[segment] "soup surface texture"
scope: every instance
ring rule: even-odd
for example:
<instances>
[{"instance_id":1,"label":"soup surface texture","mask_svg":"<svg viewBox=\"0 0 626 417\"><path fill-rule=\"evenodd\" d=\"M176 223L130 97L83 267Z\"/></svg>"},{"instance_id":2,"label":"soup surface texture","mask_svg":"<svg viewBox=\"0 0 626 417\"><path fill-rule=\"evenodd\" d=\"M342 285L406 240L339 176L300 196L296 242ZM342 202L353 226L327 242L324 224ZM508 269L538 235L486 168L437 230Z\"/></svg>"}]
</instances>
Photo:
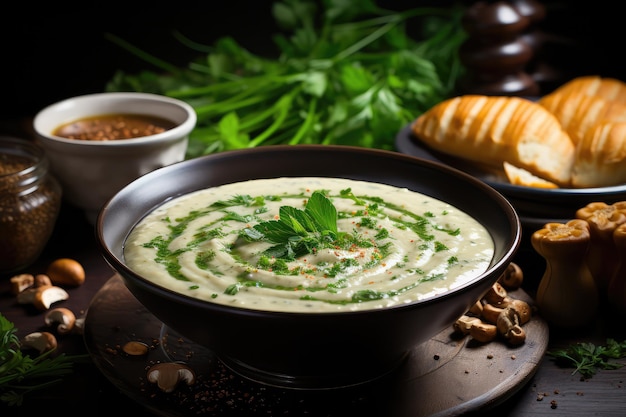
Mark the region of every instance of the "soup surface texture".
<instances>
[{"instance_id":1,"label":"soup surface texture","mask_svg":"<svg viewBox=\"0 0 626 417\"><path fill-rule=\"evenodd\" d=\"M172 199L151 212L134 227L125 243L124 258L130 268L161 286L183 294L217 303L258 310L298 312L329 312L384 308L432 297L476 278L488 268L494 252L493 242L487 230L468 214L447 203L407 189L377 183L336 178L290 177L245 181L205 189Z\"/></svg>"}]
</instances>

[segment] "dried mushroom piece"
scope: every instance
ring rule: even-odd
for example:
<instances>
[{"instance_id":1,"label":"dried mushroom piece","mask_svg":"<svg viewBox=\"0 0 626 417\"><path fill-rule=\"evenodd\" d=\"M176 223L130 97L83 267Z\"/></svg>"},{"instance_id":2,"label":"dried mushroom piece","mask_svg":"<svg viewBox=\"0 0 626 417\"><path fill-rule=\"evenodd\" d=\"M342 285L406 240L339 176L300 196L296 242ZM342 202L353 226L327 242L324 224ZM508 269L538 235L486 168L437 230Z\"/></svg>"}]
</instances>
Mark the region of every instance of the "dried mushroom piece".
<instances>
[{"instance_id":1,"label":"dried mushroom piece","mask_svg":"<svg viewBox=\"0 0 626 417\"><path fill-rule=\"evenodd\" d=\"M496 323L498 331L511 345L519 345L525 342L526 336L524 329L522 329L520 316L514 308L507 307L498 315Z\"/></svg>"},{"instance_id":2,"label":"dried mushroom piece","mask_svg":"<svg viewBox=\"0 0 626 417\"><path fill-rule=\"evenodd\" d=\"M509 291L521 288L523 283L524 277L523 271L519 265L511 261L507 267L504 273L499 277L498 282L508 291Z\"/></svg>"},{"instance_id":3,"label":"dried mushroom piece","mask_svg":"<svg viewBox=\"0 0 626 417\"><path fill-rule=\"evenodd\" d=\"M184 382L188 385L194 384L196 379L194 371L186 365L181 363L172 362L168 363L160 363L153 366L147 371L147 378L149 382L154 383L165 393L169 393L174 391L180 382Z\"/></svg>"},{"instance_id":4,"label":"dried mushroom piece","mask_svg":"<svg viewBox=\"0 0 626 417\"><path fill-rule=\"evenodd\" d=\"M525 301L511 297L506 289L497 281L483 297L469 308L467 312L456 320L453 324L453 328L458 334L468 335L478 342L487 343L496 339L499 333L510 345L515 346L523 344L526 339L526 334L522 326L530 321L533 312L530 304Z\"/></svg>"},{"instance_id":5,"label":"dried mushroom piece","mask_svg":"<svg viewBox=\"0 0 626 417\"><path fill-rule=\"evenodd\" d=\"M457 319L453 325L454 330L464 335L469 335L472 325L481 323L481 321L478 317L474 317L466 315L463 315Z\"/></svg>"},{"instance_id":6,"label":"dried mushroom piece","mask_svg":"<svg viewBox=\"0 0 626 417\"><path fill-rule=\"evenodd\" d=\"M10 278L11 292L15 295L17 295L23 291L33 286L35 282L34 275L25 273L23 274L16 275Z\"/></svg>"},{"instance_id":7,"label":"dried mushroom piece","mask_svg":"<svg viewBox=\"0 0 626 417\"><path fill-rule=\"evenodd\" d=\"M64 289L60 287L49 285L44 285L44 286L28 288L17 295L17 300L19 304L31 304L39 310L44 311L49 309L51 305L57 302L69 299L69 294Z\"/></svg>"},{"instance_id":8,"label":"dried mushroom piece","mask_svg":"<svg viewBox=\"0 0 626 417\"><path fill-rule=\"evenodd\" d=\"M44 318L45 324L48 326L52 326L56 325L56 329L59 334L66 334L71 332L75 326L76 320L75 314L67 308L60 307L51 310L47 312Z\"/></svg>"},{"instance_id":9,"label":"dried mushroom piece","mask_svg":"<svg viewBox=\"0 0 626 417\"><path fill-rule=\"evenodd\" d=\"M57 346L57 340L55 336L49 332L34 332L25 336L20 342L21 348L28 349L33 349L37 351L41 354L54 350Z\"/></svg>"},{"instance_id":10,"label":"dried mushroom piece","mask_svg":"<svg viewBox=\"0 0 626 417\"><path fill-rule=\"evenodd\" d=\"M469 335L475 340L482 343L487 343L493 341L497 336L497 326L490 323L480 321L471 325L469 331Z\"/></svg>"},{"instance_id":11,"label":"dried mushroom piece","mask_svg":"<svg viewBox=\"0 0 626 417\"><path fill-rule=\"evenodd\" d=\"M129 355L134 356L141 356L147 354L149 350L149 346L145 343L137 341L130 341L126 343L122 348L123 352Z\"/></svg>"},{"instance_id":12,"label":"dried mushroom piece","mask_svg":"<svg viewBox=\"0 0 626 417\"><path fill-rule=\"evenodd\" d=\"M574 219L566 223L548 223L531 235L531 243L536 252L546 260L546 268L539 284L536 299L536 303L542 316L554 325L562 327L576 327L586 325L594 318L598 308L598 290L592 275L585 261L585 256L590 244L590 227L586 220Z\"/></svg>"}]
</instances>

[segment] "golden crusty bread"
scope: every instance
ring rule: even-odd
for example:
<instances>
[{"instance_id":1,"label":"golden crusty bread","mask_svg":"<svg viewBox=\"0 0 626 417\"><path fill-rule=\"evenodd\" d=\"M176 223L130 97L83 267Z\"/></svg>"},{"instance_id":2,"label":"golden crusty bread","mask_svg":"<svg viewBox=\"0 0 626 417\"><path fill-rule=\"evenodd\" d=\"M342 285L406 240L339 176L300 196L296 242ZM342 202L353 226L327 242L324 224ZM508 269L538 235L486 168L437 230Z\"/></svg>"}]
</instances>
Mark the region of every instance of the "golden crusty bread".
<instances>
[{"instance_id":1,"label":"golden crusty bread","mask_svg":"<svg viewBox=\"0 0 626 417\"><path fill-rule=\"evenodd\" d=\"M536 176L524 169L515 166L505 161L503 164L504 171L509 182L514 185L531 187L552 189L559 188L555 183Z\"/></svg>"},{"instance_id":2,"label":"golden crusty bread","mask_svg":"<svg viewBox=\"0 0 626 417\"><path fill-rule=\"evenodd\" d=\"M576 144L581 140L587 130L599 123L608 122L626 122L626 102L623 103L618 101L605 99L599 96L589 95L578 90L570 89L566 89L553 92L541 98L538 102L557 117L562 126L568 133L572 141Z\"/></svg>"},{"instance_id":3,"label":"golden crusty bread","mask_svg":"<svg viewBox=\"0 0 626 417\"><path fill-rule=\"evenodd\" d=\"M611 186L626 183L626 122L605 122L599 123L588 129L576 148L575 164L572 170L572 186L578 188L600 187Z\"/></svg>"},{"instance_id":4,"label":"golden crusty bread","mask_svg":"<svg viewBox=\"0 0 626 417\"><path fill-rule=\"evenodd\" d=\"M506 161L535 175L562 186L569 185L575 150L573 143L554 115L537 103L520 97L472 95L463 95L443 101L429 109L415 120L411 125L412 133L425 144L433 149L457 157L502 169L502 163Z\"/></svg>"},{"instance_id":5,"label":"golden crusty bread","mask_svg":"<svg viewBox=\"0 0 626 417\"><path fill-rule=\"evenodd\" d=\"M590 75L588 76L581 76L573 79L554 90L553 93L578 93L610 100L626 103L626 83L620 80L608 77L603 77L596 75Z\"/></svg>"}]
</instances>

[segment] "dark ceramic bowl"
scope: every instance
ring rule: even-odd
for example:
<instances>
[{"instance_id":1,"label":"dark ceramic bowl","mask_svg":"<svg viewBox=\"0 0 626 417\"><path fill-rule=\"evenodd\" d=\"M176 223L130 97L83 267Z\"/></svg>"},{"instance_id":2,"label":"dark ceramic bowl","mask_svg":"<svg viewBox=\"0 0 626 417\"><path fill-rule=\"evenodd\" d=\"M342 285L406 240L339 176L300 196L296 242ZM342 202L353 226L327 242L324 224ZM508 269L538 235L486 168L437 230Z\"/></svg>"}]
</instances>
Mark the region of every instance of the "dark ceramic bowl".
<instances>
[{"instance_id":1,"label":"dark ceramic bowl","mask_svg":"<svg viewBox=\"0 0 626 417\"><path fill-rule=\"evenodd\" d=\"M142 176L118 192L101 210L96 225L97 236L104 258L120 274L129 290L147 309L172 330L214 351L225 364L244 376L266 384L301 389L321 389L353 385L374 379L395 369L415 346L428 340L449 326L489 289L510 263L520 243L521 227L518 216L507 200L492 188L469 175L441 164L394 152L341 146L301 145L295 146L270 146L238 151L223 152L171 165ZM384 309L334 313L287 313L253 310L216 304L187 297L158 286L127 268L123 254L125 240L133 226L148 213L168 199L200 189L244 180L285 176L309 176L338 177L384 183L417 191L450 203L470 214L488 229L495 244L495 254L488 270L473 281L430 299Z\"/></svg>"}]
</instances>

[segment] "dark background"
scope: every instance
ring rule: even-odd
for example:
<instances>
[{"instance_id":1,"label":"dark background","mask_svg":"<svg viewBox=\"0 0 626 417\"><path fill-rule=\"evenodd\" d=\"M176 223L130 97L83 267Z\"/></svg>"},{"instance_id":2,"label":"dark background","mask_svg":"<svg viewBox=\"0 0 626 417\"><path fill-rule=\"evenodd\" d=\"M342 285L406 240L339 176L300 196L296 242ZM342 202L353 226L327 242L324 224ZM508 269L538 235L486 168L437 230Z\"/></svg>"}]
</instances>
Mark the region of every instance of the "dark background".
<instances>
[{"instance_id":1,"label":"dark background","mask_svg":"<svg viewBox=\"0 0 626 417\"><path fill-rule=\"evenodd\" d=\"M33 116L41 108L56 101L76 95L102 91L117 69L132 73L151 68L144 62L104 37L106 33L114 34L158 57L177 65L184 65L197 56L196 52L181 44L171 35L175 29L196 42L209 45L222 36L232 36L241 44L256 53L270 55L275 52L271 35L277 31L271 12L271 0L173 1L164 4L112 0L79 7L66 7L56 2L18 4L11 13L3 12L0 28L0 73L2 77L0 108L0 121ZM624 18L614 6L607 1L571 2L563 0L539 2L547 8L547 16L541 24L543 30L568 39L576 47L559 50L559 66L573 75L596 74L626 79L626 69L623 58ZM440 5L453 4L449 1L378 1L381 6L399 10L426 5Z\"/></svg>"}]
</instances>

